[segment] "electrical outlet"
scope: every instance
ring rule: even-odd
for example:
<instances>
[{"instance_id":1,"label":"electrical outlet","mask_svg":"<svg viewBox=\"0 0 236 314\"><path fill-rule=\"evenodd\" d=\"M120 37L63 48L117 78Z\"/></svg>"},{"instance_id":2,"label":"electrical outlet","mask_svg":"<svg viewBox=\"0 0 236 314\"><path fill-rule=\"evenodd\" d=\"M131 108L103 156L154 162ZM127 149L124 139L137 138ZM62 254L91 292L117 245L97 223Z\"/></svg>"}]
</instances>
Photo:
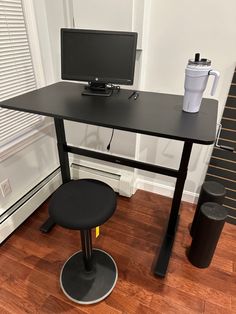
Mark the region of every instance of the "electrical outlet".
<instances>
[{"instance_id":1,"label":"electrical outlet","mask_svg":"<svg viewBox=\"0 0 236 314\"><path fill-rule=\"evenodd\" d=\"M5 180L0 183L0 187L2 194L2 195L4 198L11 193L12 189L11 191L11 187L10 184L9 179L7 179Z\"/></svg>"}]
</instances>

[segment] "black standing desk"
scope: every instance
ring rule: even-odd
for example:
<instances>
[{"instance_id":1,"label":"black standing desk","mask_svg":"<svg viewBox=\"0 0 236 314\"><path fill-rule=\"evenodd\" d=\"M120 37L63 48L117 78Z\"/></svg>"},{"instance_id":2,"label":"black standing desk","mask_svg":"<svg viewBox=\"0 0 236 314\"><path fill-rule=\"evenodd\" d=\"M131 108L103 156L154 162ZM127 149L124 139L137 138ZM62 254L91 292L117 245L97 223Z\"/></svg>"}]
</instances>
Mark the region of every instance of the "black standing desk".
<instances>
[{"instance_id":1,"label":"black standing desk","mask_svg":"<svg viewBox=\"0 0 236 314\"><path fill-rule=\"evenodd\" d=\"M73 153L124 165L173 177L177 179L167 228L154 271L156 275L164 277L166 273L178 223L179 210L190 157L193 143L209 145L215 141L217 114L217 100L204 99L199 113L193 114L182 112L183 96L146 92L140 92L138 99L128 98L132 91L126 90L115 91L111 97L88 96L81 96L84 85L68 82L60 82L16 97L0 103L1 107L54 117L58 146L58 150L63 183L70 181L68 153ZM112 155L67 145L63 119L89 124L160 137L178 140L184 143L179 169L173 169ZM54 224L50 219L41 227L45 231L49 231Z\"/></svg>"}]
</instances>

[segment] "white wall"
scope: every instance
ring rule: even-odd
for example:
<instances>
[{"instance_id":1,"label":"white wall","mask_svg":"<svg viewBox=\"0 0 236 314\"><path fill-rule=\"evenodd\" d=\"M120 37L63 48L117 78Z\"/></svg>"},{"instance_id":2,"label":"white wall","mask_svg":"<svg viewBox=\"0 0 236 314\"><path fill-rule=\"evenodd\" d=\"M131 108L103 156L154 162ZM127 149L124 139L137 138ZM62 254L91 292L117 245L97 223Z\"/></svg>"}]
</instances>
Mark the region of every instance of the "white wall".
<instances>
[{"instance_id":1,"label":"white wall","mask_svg":"<svg viewBox=\"0 0 236 314\"><path fill-rule=\"evenodd\" d=\"M173 94L184 94L184 70L188 59L193 57L196 52L200 52L202 56L212 60L212 66L220 72L221 76L215 97L219 102L218 120L220 120L235 66L236 58L236 20L235 16L236 8L236 2L233 0L228 0L227 3L220 1L206 0L208 1L200 0L196 3L188 0L173 1L147 0L148 5L145 14L149 16L146 20L146 25L144 54L145 54L142 71L142 89ZM182 144L175 141L156 139L145 136L141 136L138 152L140 157L147 160L160 162L162 165L178 167L179 162L179 158L175 158L181 153ZM212 147L198 145L194 145L193 152L190 162L189 172L185 186L185 190L191 193L195 193L204 179L206 170ZM137 173L144 175L144 179L149 181L148 188L155 177L155 182L159 182L167 186L173 186L175 181L174 179L142 172ZM209 93L212 81L210 80L206 91L203 97L211 97ZM146 186L140 183L140 186ZM158 190L158 188L152 190Z\"/></svg>"}]
</instances>

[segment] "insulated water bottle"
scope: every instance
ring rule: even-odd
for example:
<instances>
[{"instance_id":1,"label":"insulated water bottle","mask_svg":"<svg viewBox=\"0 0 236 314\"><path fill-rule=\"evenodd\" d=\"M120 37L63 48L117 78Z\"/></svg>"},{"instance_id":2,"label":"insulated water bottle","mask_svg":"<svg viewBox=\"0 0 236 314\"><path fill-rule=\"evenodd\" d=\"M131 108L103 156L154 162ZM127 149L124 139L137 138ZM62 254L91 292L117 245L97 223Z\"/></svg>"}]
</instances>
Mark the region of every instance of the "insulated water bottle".
<instances>
[{"instance_id":1,"label":"insulated water bottle","mask_svg":"<svg viewBox=\"0 0 236 314\"><path fill-rule=\"evenodd\" d=\"M183 105L183 111L191 113L195 113L199 111L202 99L203 93L206 87L209 76L212 75L214 76L214 80L211 91L211 95L213 96L215 92L218 83L219 77L219 72L211 69L211 61L207 59L203 58L200 59L200 53L195 53L195 59L190 59L187 66L185 70L185 82L184 87L185 89Z\"/></svg>"}]
</instances>

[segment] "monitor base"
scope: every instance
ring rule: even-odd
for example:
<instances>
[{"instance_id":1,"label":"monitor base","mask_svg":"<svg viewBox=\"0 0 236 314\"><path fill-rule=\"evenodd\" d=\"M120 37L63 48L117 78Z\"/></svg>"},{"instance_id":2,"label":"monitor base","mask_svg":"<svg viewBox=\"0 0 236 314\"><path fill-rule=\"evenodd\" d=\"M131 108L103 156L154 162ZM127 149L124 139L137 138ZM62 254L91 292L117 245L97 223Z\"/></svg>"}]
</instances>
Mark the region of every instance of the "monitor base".
<instances>
[{"instance_id":1,"label":"monitor base","mask_svg":"<svg viewBox=\"0 0 236 314\"><path fill-rule=\"evenodd\" d=\"M107 97L111 96L112 92L112 89L107 87L107 85L102 83L89 83L89 84L85 86L85 90L82 93L82 95L89 96L102 96Z\"/></svg>"}]
</instances>

